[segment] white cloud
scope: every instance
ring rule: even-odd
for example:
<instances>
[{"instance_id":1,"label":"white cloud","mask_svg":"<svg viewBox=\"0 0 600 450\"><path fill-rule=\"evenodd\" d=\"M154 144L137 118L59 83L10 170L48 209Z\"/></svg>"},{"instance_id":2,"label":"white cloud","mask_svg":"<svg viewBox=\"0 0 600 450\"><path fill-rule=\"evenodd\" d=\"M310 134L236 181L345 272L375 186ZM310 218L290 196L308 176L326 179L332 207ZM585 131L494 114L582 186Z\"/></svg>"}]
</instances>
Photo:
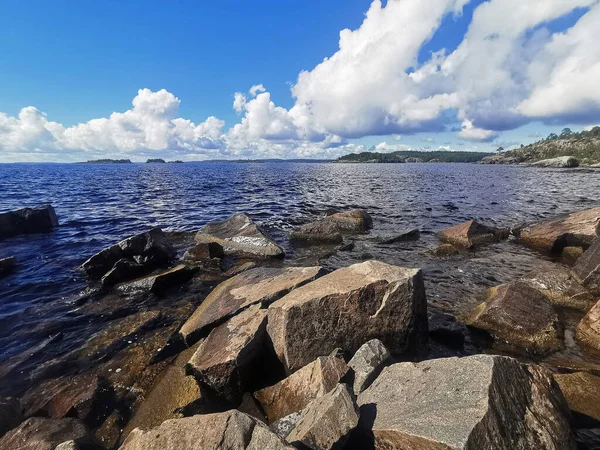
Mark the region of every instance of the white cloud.
<instances>
[{"instance_id":1,"label":"white cloud","mask_svg":"<svg viewBox=\"0 0 600 450\"><path fill-rule=\"evenodd\" d=\"M497 137L497 133L493 131L479 128L476 128L470 120L465 119L462 124L461 130L458 134L461 138L469 140L480 141L490 141Z\"/></svg>"},{"instance_id":2,"label":"white cloud","mask_svg":"<svg viewBox=\"0 0 600 450\"><path fill-rule=\"evenodd\" d=\"M266 90L263 85L264 84L260 84L258 85L254 85L250 88L249 92L252 97L256 97L257 94L265 92Z\"/></svg>"}]
</instances>

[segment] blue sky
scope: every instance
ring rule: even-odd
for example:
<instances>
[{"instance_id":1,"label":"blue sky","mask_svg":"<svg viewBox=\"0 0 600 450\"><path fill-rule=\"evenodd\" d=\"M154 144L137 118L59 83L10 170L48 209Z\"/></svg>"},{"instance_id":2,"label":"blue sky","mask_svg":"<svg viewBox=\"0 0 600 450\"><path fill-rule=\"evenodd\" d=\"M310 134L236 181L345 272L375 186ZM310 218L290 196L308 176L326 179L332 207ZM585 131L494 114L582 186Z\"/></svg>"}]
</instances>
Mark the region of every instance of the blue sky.
<instances>
[{"instance_id":1,"label":"blue sky","mask_svg":"<svg viewBox=\"0 0 600 450\"><path fill-rule=\"evenodd\" d=\"M381 151L400 149L488 150L529 143L566 126L579 130L600 123L600 90L589 82L600 76L600 55L597 42L588 40L600 26L600 7L597 0L487 0L391 0L382 2L366 0L296 0L150 1L58 2L6 0L0 7L0 161L73 161L104 157L126 157L138 161L150 156L191 160L251 157L328 158L376 147Z\"/></svg>"}]
</instances>

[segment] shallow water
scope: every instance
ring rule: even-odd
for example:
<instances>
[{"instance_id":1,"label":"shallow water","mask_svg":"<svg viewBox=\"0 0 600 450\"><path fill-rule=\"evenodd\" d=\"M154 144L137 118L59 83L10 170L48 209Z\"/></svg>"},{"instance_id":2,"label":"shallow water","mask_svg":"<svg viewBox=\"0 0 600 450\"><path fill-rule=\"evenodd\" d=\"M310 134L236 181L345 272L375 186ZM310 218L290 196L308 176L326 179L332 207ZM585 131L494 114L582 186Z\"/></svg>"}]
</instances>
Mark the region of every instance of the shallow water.
<instances>
[{"instance_id":1,"label":"shallow water","mask_svg":"<svg viewBox=\"0 0 600 450\"><path fill-rule=\"evenodd\" d=\"M444 258L430 257L425 250L439 244L434 234L441 229L474 218L489 224L508 227L600 204L600 172L576 170L547 170L521 167L457 164L343 164L253 163L231 164L209 163L180 164L86 165L62 164L28 164L0 165L0 211L48 203L54 205L61 225L53 233L17 237L0 242L0 257L17 256L20 270L0 280L0 363L38 344L58 329L69 329L69 324L78 319L73 299L87 284L76 268L92 254L121 239L155 226L168 230L196 230L209 221L225 218L236 212L245 212L262 224L287 251L288 263L297 264L315 261L315 254L305 250L295 251L288 243L287 234L295 226L317 218L331 211L358 207L367 209L374 218L374 228L370 234L358 238L354 251L338 253L319 262L333 268L372 258L404 266L423 268L430 306L459 315L473 305L476 295L488 287L517 278L541 264L548 264L548 258L525 248L510 240L473 253ZM421 240L384 246L377 243L377 237L393 235L416 227L422 231ZM79 322L76 335L86 334ZM48 359L53 354L51 342L46 352ZM578 348L568 349L580 357Z\"/></svg>"}]
</instances>

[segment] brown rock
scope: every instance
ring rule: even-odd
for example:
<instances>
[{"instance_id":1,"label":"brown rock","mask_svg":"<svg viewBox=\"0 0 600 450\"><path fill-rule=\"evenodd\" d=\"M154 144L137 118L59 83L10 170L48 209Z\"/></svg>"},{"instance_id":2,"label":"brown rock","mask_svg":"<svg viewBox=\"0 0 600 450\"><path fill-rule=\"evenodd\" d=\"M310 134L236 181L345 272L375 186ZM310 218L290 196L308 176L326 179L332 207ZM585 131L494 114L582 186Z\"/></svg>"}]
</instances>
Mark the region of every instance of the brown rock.
<instances>
[{"instance_id":1,"label":"brown rock","mask_svg":"<svg viewBox=\"0 0 600 450\"><path fill-rule=\"evenodd\" d=\"M223 247L219 244L215 242L206 242L202 243L198 243L193 247L186 251L183 258L187 260L197 261L201 261L216 258L223 258L224 254Z\"/></svg>"},{"instance_id":2,"label":"brown rock","mask_svg":"<svg viewBox=\"0 0 600 450\"><path fill-rule=\"evenodd\" d=\"M264 425L251 417L236 410L231 410L223 413L208 414L166 421L158 427L145 431L138 429L133 430L120 448L120 450L289 450L295 450L285 444Z\"/></svg>"},{"instance_id":3,"label":"brown rock","mask_svg":"<svg viewBox=\"0 0 600 450\"><path fill-rule=\"evenodd\" d=\"M155 293L160 293L174 286L180 285L188 281L192 278L194 271L185 265L182 264L165 271L129 282L123 284L119 286L119 290L129 292L138 290L149 291Z\"/></svg>"},{"instance_id":4,"label":"brown rock","mask_svg":"<svg viewBox=\"0 0 600 450\"><path fill-rule=\"evenodd\" d=\"M554 374L553 376L565 397L571 410L592 418L596 420L600 420L600 377L584 372L578 372L570 374Z\"/></svg>"},{"instance_id":5,"label":"brown rock","mask_svg":"<svg viewBox=\"0 0 600 450\"><path fill-rule=\"evenodd\" d=\"M88 433L84 425L78 420L73 418L53 419L38 417L32 417L24 422L18 427L7 433L0 440L0 449L5 450L54 450L57 445L69 440L73 440L77 444L81 446L93 444L94 440Z\"/></svg>"},{"instance_id":6,"label":"brown rock","mask_svg":"<svg viewBox=\"0 0 600 450\"><path fill-rule=\"evenodd\" d=\"M321 356L327 355L337 347L352 355L365 342L375 338L380 339L393 354L416 355L424 353L427 347L427 306L421 270L402 268L375 261L368 261L337 270L293 291L269 307L268 331L278 356L288 371L292 372Z\"/></svg>"},{"instance_id":7,"label":"brown rock","mask_svg":"<svg viewBox=\"0 0 600 450\"><path fill-rule=\"evenodd\" d=\"M55 449L56 450L79 450L79 447L75 441L71 440L58 445Z\"/></svg>"},{"instance_id":8,"label":"brown rock","mask_svg":"<svg viewBox=\"0 0 600 450\"><path fill-rule=\"evenodd\" d=\"M8 212L0 213L0 239L3 239L22 234L40 233L47 232L58 226L58 220L54 210L50 204L31 208L25 208Z\"/></svg>"},{"instance_id":9,"label":"brown rock","mask_svg":"<svg viewBox=\"0 0 600 450\"><path fill-rule=\"evenodd\" d=\"M290 267L286 268L256 268L245 271L223 282L214 289L181 328L180 333L189 346L196 341L206 330L225 319L252 305L259 303L267 305L282 297L292 290L309 282L322 275L323 271L322 267Z\"/></svg>"},{"instance_id":10,"label":"brown rock","mask_svg":"<svg viewBox=\"0 0 600 450\"><path fill-rule=\"evenodd\" d=\"M576 330L576 339L590 347L600 350L600 300L596 305L592 307L580 322Z\"/></svg>"},{"instance_id":11,"label":"brown rock","mask_svg":"<svg viewBox=\"0 0 600 450\"><path fill-rule=\"evenodd\" d=\"M441 231L437 235L442 242L456 246L468 249L474 248L486 244L495 243L507 238L509 233L508 230L504 230L487 226L480 223L474 220L469 221Z\"/></svg>"},{"instance_id":12,"label":"brown rock","mask_svg":"<svg viewBox=\"0 0 600 450\"><path fill-rule=\"evenodd\" d=\"M573 264L583 255L584 250L582 247L574 246L566 247L562 250L561 256L565 262Z\"/></svg>"},{"instance_id":13,"label":"brown rock","mask_svg":"<svg viewBox=\"0 0 600 450\"><path fill-rule=\"evenodd\" d=\"M342 448L347 440L350 432L359 424L359 411L354 399L347 385L339 384L336 388L325 395L312 401L301 415L293 430L288 434L286 441L294 445L303 444L313 450L330 450L334 448Z\"/></svg>"},{"instance_id":14,"label":"brown rock","mask_svg":"<svg viewBox=\"0 0 600 450\"><path fill-rule=\"evenodd\" d=\"M554 219L527 226L514 230L520 241L532 248L549 252L560 254L565 247L576 246L589 247L598 236L598 228L600 221L600 207L590 209L576 212Z\"/></svg>"},{"instance_id":15,"label":"brown rock","mask_svg":"<svg viewBox=\"0 0 600 450\"><path fill-rule=\"evenodd\" d=\"M8 431L18 426L23 421L23 417L19 400L12 398L0 398L0 438Z\"/></svg>"},{"instance_id":16,"label":"brown rock","mask_svg":"<svg viewBox=\"0 0 600 450\"><path fill-rule=\"evenodd\" d=\"M326 217L326 220L336 223L344 231L356 233L364 232L372 228L373 224L372 218L365 210L359 209L347 211L333 214Z\"/></svg>"},{"instance_id":17,"label":"brown rock","mask_svg":"<svg viewBox=\"0 0 600 450\"><path fill-rule=\"evenodd\" d=\"M559 388L548 373L539 366L525 366L513 359L499 356L477 355L463 358L449 358L425 361L418 363L400 363L387 367L372 385L357 398L361 413L361 427L374 436L374 448L378 450L405 449L441 450L460 449L493 449L497 450L538 449L575 450L575 444L569 425L568 409Z\"/></svg>"},{"instance_id":18,"label":"brown rock","mask_svg":"<svg viewBox=\"0 0 600 450\"><path fill-rule=\"evenodd\" d=\"M487 291L485 302L475 308L467 322L468 325L488 331L498 340L506 342L528 351L540 354L550 353L563 347L562 337L563 331L556 313L549 300L544 294L522 282L515 282L495 287Z\"/></svg>"},{"instance_id":19,"label":"brown rock","mask_svg":"<svg viewBox=\"0 0 600 450\"><path fill-rule=\"evenodd\" d=\"M453 255L459 253L459 249L454 246L455 245L449 244L442 244L430 251L433 256L440 257L444 257Z\"/></svg>"},{"instance_id":20,"label":"brown rock","mask_svg":"<svg viewBox=\"0 0 600 450\"><path fill-rule=\"evenodd\" d=\"M269 422L275 421L292 413L302 410L313 400L324 395L333 389L349 369L342 359L331 356L329 357L319 357L314 361L275 385L262 389L254 393L254 397L261 405L267 416Z\"/></svg>"},{"instance_id":21,"label":"brown rock","mask_svg":"<svg viewBox=\"0 0 600 450\"><path fill-rule=\"evenodd\" d=\"M342 243L344 234L362 233L372 228L373 223L371 217L365 210L358 209L348 211L330 215L321 220L306 224L293 231L290 235L291 240L309 243L334 244L338 244Z\"/></svg>"},{"instance_id":22,"label":"brown rock","mask_svg":"<svg viewBox=\"0 0 600 450\"><path fill-rule=\"evenodd\" d=\"M239 401L246 387L251 369L262 351L262 347L266 332L267 310L260 309L260 305L254 305L239 314L213 330L199 347L186 366L186 372L193 375L198 381L206 384L219 394L232 401Z\"/></svg>"},{"instance_id":23,"label":"brown rock","mask_svg":"<svg viewBox=\"0 0 600 450\"><path fill-rule=\"evenodd\" d=\"M597 239L583 254L576 264L573 269L574 272L588 289L592 290L596 293L600 293L600 239Z\"/></svg>"},{"instance_id":24,"label":"brown rock","mask_svg":"<svg viewBox=\"0 0 600 450\"><path fill-rule=\"evenodd\" d=\"M195 238L197 243L209 243L213 242L222 246L225 255L250 257L259 258L284 258L284 252L282 248L275 243L265 231L264 231L247 216L244 214L236 214L226 220L221 222L212 222L203 227L197 234Z\"/></svg>"}]
</instances>

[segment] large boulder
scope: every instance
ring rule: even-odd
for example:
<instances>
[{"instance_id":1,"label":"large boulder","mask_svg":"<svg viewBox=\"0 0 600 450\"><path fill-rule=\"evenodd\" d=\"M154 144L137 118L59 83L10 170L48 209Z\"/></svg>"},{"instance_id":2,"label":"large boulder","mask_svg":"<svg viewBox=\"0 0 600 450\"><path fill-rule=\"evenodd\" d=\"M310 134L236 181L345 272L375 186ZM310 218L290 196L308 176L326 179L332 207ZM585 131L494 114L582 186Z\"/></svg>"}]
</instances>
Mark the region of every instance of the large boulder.
<instances>
[{"instance_id":1,"label":"large boulder","mask_svg":"<svg viewBox=\"0 0 600 450\"><path fill-rule=\"evenodd\" d=\"M303 445L313 450L330 450L336 448L342 448L347 440L351 431L359 424L359 411L353 395L346 384L340 384L327 394L311 402L307 408L303 410L295 426L287 436L285 440L295 446Z\"/></svg>"},{"instance_id":2,"label":"large boulder","mask_svg":"<svg viewBox=\"0 0 600 450\"><path fill-rule=\"evenodd\" d=\"M25 421L18 427L8 432L0 440L0 449L5 450L54 450L60 444L66 441L72 440L81 447L87 448L86 445L94 445L95 441L86 428L79 420L73 418L53 419L38 417L32 417Z\"/></svg>"},{"instance_id":3,"label":"large boulder","mask_svg":"<svg viewBox=\"0 0 600 450\"><path fill-rule=\"evenodd\" d=\"M600 207L598 207L572 213L561 217L518 228L512 231L518 237L519 241L532 248L557 254L560 254L565 247L574 246L589 247L598 236L600 221Z\"/></svg>"},{"instance_id":4,"label":"large boulder","mask_svg":"<svg viewBox=\"0 0 600 450\"><path fill-rule=\"evenodd\" d=\"M440 240L444 243L463 248L470 249L486 244L495 243L507 238L509 234L509 230L495 228L484 225L475 220L471 220L466 222L441 231L437 235Z\"/></svg>"},{"instance_id":5,"label":"large boulder","mask_svg":"<svg viewBox=\"0 0 600 450\"><path fill-rule=\"evenodd\" d=\"M596 293L600 293L600 239L596 239L592 245L588 248L578 260L573 269L574 272L586 287L590 289Z\"/></svg>"},{"instance_id":6,"label":"large boulder","mask_svg":"<svg viewBox=\"0 0 600 450\"><path fill-rule=\"evenodd\" d=\"M422 274L419 269L409 269L374 261L369 261L337 270L291 292L269 307L268 331L277 354L289 373L304 366L319 356L329 355L336 347L353 355L364 342L379 338L393 354L408 356L423 354L427 349L427 306Z\"/></svg>"},{"instance_id":7,"label":"large boulder","mask_svg":"<svg viewBox=\"0 0 600 450\"><path fill-rule=\"evenodd\" d=\"M281 450L295 450L284 443L264 425L255 419L236 410L231 410L221 413L207 414L178 419L167 420L157 427L149 430L134 429L129 435L119 450Z\"/></svg>"},{"instance_id":8,"label":"large boulder","mask_svg":"<svg viewBox=\"0 0 600 450\"><path fill-rule=\"evenodd\" d=\"M509 343L527 351L540 354L545 354L561 349L563 345L563 331L558 317L548 298L539 291L522 282L515 282L494 287L487 291L485 301L475 308L468 319L467 324L474 327L486 330L498 340Z\"/></svg>"},{"instance_id":9,"label":"large boulder","mask_svg":"<svg viewBox=\"0 0 600 450\"><path fill-rule=\"evenodd\" d=\"M594 375L586 372L577 372L566 374L555 374L553 375L568 403L570 410L587 418L590 418L597 421L600 420L600 377Z\"/></svg>"},{"instance_id":10,"label":"large boulder","mask_svg":"<svg viewBox=\"0 0 600 450\"><path fill-rule=\"evenodd\" d=\"M193 344L209 328L249 306L256 304L268 305L298 287L310 282L323 274L323 269L319 267L290 267L286 268L256 268L245 271L219 284L206 298L181 328L180 334L189 345Z\"/></svg>"},{"instance_id":11,"label":"large boulder","mask_svg":"<svg viewBox=\"0 0 600 450\"><path fill-rule=\"evenodd\" d=\"M201 344L186 366L186 372L193 375L199 381L209 386L220 395L233 402L239 401L246 388L251 371L262 351L263 342L266 334L267 311L258 305L253 305L213 330Z\"/></svg>"},{"instance_id":12,"label":"large boulder","mask_svg":"<svg viewBox=\"0 0 600 450\"><path fill-rule=\"evenodd\" d=\"M21 423L23 419L20 402L15 398L10 397L8 398L0 398L0 438L8 431L16 427Z\"/></svg>"},{"instance_id":13,"label":"large boulder","mask_svg":"<svg viewBox=\"0 0 600 450\"><path fill-rule=\"evenodd\" d=\"M25 208L8 212L0 213L0 239L8 238L16 235L48 232L59 225L55 211L50 204L31 208Z\"/></svg>"},{"instance_id":14,"label":"large boulder","mask_svg":"<svg viewBox=\"0 0 600 450\"><path fill-rule=\"evenodd\" d=\"M532 449L544 450L548 449L575 450L575 445L568 419L568 408L559 388L546 371L537 366L525 366L511 358L497 356L478 355L470 357L430 360L419 363L400 363L387 367L369 388L357 398L361 413L360 427L373 434L375 450L408 449L446 450L453 449L492 449L499 450Z\"/></svg>"},{"instance_id":15,"label":"large boulder","mask_svg":"<svg viewBox=\"0 0 600 450\"><path fill-rule=\"evenodd\" d=\"M326 394L333 389L347 372L348 368L344 361L334 356L318 358L314 361L275 385L259 390L253 394L255 399L259 402L269 421L272 422L304 409L311 401Z\"/></svg>"},{"instance_id":16,"label":"large boulder","mask_svg":"<svg viewBox=\"0 0 600 450\"><path fill-rule=\"evenodd\" d=\"M571 156L561 156L553 158L546 159L531 163L532 166L540 167L553 168L574 168L579 166L579 161L575 157Z\"/></svg>"},{"instance_id":17,"label":"large boulder","mask_svg":"<svg viewBox=\"0 0 600 450\"><path fill-rule=\"evenodd\" d=\"M143 266L146 271L150 271L168 262L176 256L176 250L172 247L163 231L157 227L146 232L133 236L105 249L88 259L82 266L87 275L93 278L100 278L112 269L119 260L126 259ZM136 271L136 276L140 274ZM117 281L124 281L120 279Z\"/></svg>"},{"instance_id":18,"label":"large boulder","mask_svg":"<svg viewBox=\"0 0 600 450\"><path fill-rule=\"evenodd\" d=\"M352 370L354 376L353 383L353 391L355 395L358 395L368 387L374 380L387 363L391 362L392 356L382 342L377 339L373 339L361 346L348 363L349 368Z\"/></svg>"},{"instance_id":19,"label":"large boulder","mask_svg":"<svg viewBox=\"0 0 600 450\"><path fill-rule=\"evenodd\" d=\"M362 233L372 228L373 224L371 216L365 211L361 209L347 211L330 215L321 220L306 224L293 231L290 235L290 240L312 244L340 244L343 240L343 235L348 234Z\"/></svg>"},{"instance_id":20,"label":"large boulder","mask_svg":"<svg viewBox=\"0 0 600 450\"><path fill-rule=\"evenodd\" d=\"M590 347L600 350L600 301L591 308L577 326L576 333L576 338L581 342Z\"/></svg>"},{"instance_id":21,"label":"large boulder","mask_svg":"<svg viewBox=\"0 0 600 450\"><path fill-rule=\"evenodd\" d=\"M266 258L284 258L284 250L272 240L270 236L256 224L246 214L236 214L226 220L219 222L211 222L204 226L196 235L195 239L197 243L216 243L222 246L224 254L234 256L243 257Z\"/></svg>"}]
</instances>

